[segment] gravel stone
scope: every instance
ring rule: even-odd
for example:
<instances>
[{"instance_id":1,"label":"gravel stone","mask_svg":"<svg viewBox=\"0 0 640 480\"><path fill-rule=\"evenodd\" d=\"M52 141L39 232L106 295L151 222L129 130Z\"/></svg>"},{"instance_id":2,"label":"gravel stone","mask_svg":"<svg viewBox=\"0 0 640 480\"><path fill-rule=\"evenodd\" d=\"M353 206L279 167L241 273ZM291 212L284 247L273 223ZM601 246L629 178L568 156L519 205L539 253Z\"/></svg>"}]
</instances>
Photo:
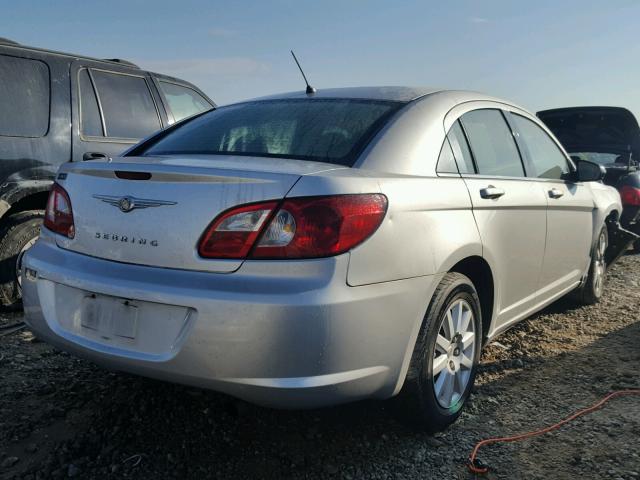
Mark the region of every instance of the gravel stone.
<instances>
[{"instance_id":1,"label":"gravel stone","mask_svg":"<svg viewBox=\"0 0 640 480\"><path fill-rule=\"evenodd\" d=\"M548 426L604 397L612 389L640 388L640 287L640 256L626 255L610 270L604 299L596 306L579 307L564 298L507 332L485 348L471 400L457 424L432 437L396 420L387 402L367 401L313 411L277 411L239 402L221 394L104 370L96 365L40 342L26 329L0 338L0 479L46 480L67 478L140 480L154 478L295 479L337 478L366 479L472 479L465 462L475 443L489 437L511 435ZM640 457L637 447L640 434L640 397L622 397L550 434L523 442L483 447L478 457L491 468L488 479L639 479ZM21 320L21 313L0 312L0 326Z\"/></svg>"}]
</instances>

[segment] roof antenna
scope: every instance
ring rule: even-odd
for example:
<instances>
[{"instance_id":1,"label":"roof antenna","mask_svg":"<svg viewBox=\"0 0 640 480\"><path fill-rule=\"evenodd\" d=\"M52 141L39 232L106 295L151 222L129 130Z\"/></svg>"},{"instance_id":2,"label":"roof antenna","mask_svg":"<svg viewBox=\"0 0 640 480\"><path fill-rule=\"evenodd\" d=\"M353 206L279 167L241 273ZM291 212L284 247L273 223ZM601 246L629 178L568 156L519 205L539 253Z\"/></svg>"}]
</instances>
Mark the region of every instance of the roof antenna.
<instances>
[{"instance_id":1,"label":"roof antenna","mask_svg":"<svg viewBox=\"0 0 640 480\"><path fill-rule=\"evenodd\" d=\"M316 93L316 89L310 85L302 68L299 63L297 58L293 51L291 49L291 53L303 77L306 84L306 94L310 95Z\"/></svg>"}]
</instances>

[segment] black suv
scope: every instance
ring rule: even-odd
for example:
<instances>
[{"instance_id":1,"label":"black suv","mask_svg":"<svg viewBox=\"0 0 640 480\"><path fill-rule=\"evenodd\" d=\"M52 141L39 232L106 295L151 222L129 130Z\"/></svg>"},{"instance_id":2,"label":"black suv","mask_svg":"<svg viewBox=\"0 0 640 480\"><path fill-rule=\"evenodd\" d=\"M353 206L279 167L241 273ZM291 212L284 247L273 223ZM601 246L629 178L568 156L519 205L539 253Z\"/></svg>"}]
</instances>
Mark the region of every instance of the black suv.
<instances>
[{"instance_id":1,"label":"black suv","mask_svg":"<svg viewBox=\"0 0 640 480\"><path fill-rule=\"evenodd\" d=\"M103 60L23 46L6 39L0 39L0 305L12 306L20 300L20 267L22 255L36 240L46 205L49 189L59 165L65 162L115 156L145 137L182 119L215 107L214 103L199 89L186 81L142 70L132 63L117 59Z\"/></svg>"}]
</instances>

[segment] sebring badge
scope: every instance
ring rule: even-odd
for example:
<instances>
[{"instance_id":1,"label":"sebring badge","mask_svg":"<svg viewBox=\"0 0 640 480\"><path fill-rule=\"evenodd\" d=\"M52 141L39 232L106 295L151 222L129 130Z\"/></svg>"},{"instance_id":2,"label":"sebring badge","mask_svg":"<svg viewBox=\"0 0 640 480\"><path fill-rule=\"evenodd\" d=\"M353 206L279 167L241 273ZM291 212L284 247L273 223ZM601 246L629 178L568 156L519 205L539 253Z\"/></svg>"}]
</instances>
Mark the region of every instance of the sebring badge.
<instances>
[{"instance_id":1,"label":"sebring badge","mask_svg":"<svg viewBox=\"0 0 640 480\"><path fill-rule=\"evenodd\" d=\"M123 212L127 213L135 209L172 205L176 205L178 203L176 202L160 200L145 199L128 196L123 197L103 195L93 195L94 198L117 207Z\"/></svg>"}]
</instances>

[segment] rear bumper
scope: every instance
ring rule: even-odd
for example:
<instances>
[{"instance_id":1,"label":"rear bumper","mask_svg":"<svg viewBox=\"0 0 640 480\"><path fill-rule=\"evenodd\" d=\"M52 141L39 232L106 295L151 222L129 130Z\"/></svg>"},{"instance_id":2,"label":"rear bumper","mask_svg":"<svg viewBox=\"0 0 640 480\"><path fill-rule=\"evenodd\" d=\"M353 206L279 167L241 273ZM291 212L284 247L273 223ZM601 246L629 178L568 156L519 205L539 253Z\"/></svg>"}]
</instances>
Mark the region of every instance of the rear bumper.
<instances>
[{"instance_id":1,"label":"rear bumper","mask_svg":"<svg viewBox=\"0 0 640 480\"><path fill-rule=\"evenodd\" d=\"M439 278L433 276L355 287L346 285L348 254L333 258L290 262L246 262L237 273L217 274L137 266L97 259L58 248L49 237L45 236L25 255L23 291L26 322L43 340L109 368L220 391L262 405L289 408L305 408L339 403L368 397L387 398L401 388L423 314ZM87 329L85 301L94 293L109 305L128 299L140 312L134 339Z\"/></svg>"}]
</instances>

